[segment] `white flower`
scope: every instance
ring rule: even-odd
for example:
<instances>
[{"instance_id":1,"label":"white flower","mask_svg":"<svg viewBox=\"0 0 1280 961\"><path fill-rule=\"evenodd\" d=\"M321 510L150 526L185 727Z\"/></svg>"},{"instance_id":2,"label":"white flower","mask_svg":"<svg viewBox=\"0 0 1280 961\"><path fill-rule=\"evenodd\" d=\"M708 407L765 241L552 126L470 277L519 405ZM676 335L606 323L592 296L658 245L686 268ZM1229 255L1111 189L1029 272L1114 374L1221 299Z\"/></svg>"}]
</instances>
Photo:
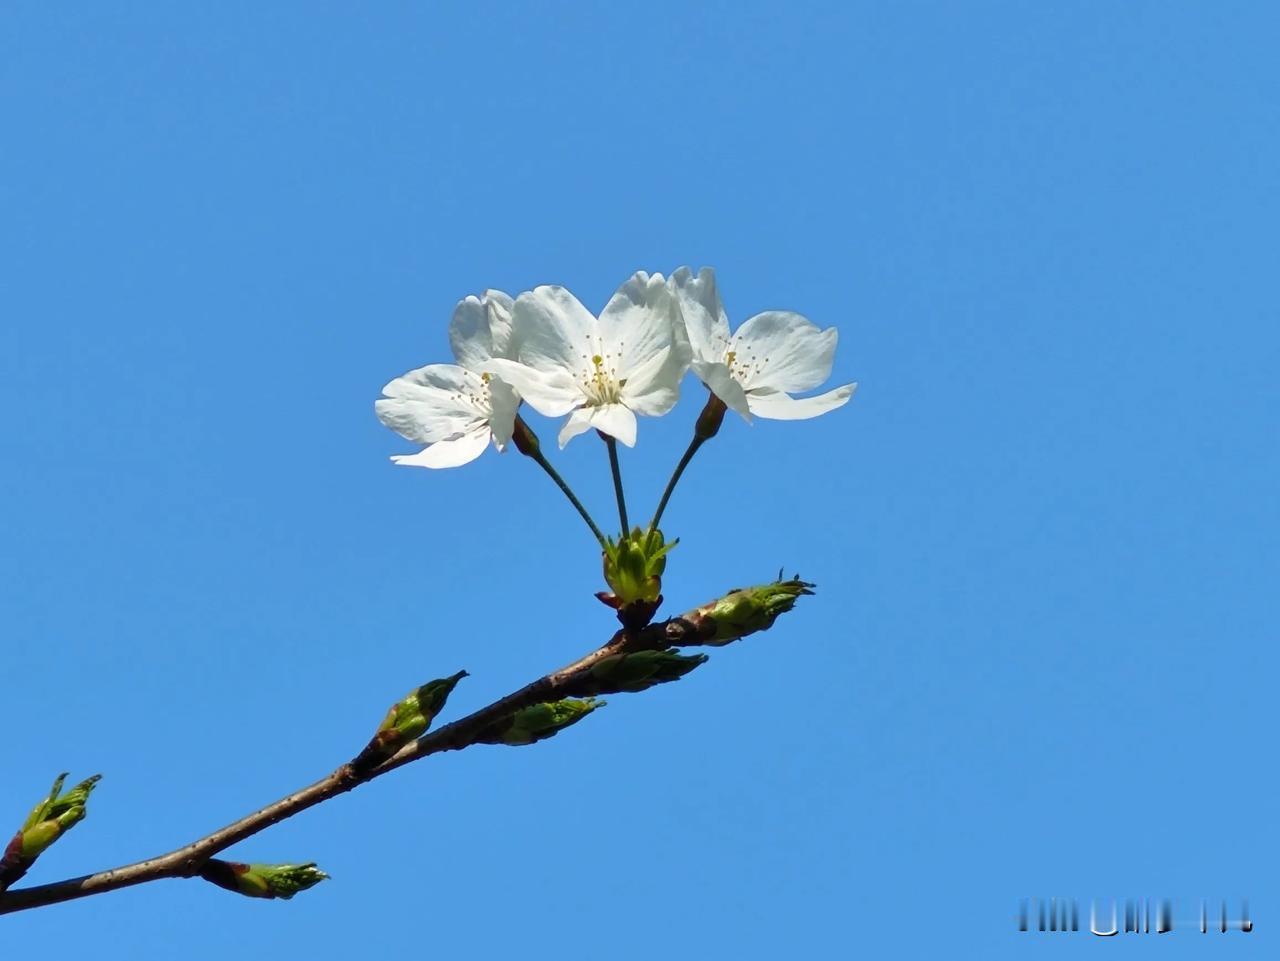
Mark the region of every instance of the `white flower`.
<instances>
[{"instance_id":1,"label":"white flower","mask_svg":"<svg viewBox=\"0 0 1280 961\"><path fill-rule=\"evenodd\" d=\"M689 365L689 349L680 327L678 307L662 275L639 272L621 286L596 319L568 290L558 286L542 286L518 296L513 309L511 347L513 360L495 359L485 366L513 385L530 405L547 417L570 414L559 434L560 445L593 427L629 446L635 446L636 414L659 416L670 410L678 398L679 383Z\"/></svg>"},{"instance_id":2,"label":"white flower","mask_svg":"<svg viewBox=\"0 0 1280 961\"><path fill-rule=\"evenodd\" d=\"M512 387L481 368L495 358L509 356L512 299L502 291L488 290L482 297L468 296L456 306L448 333L457 364L431 364L392 380L382 389L385 397L375 402L375 410L382 423L409 439L426 446L420 453L391 457L396 464L437 468L459 466L479 457L491 440L501 452L510 439L520 398Z\"/></svg>"},{"instance_id":3,"label":"white flower","mask_svg":"<svg viewBox=\"0 0 1280 961\"><path fill-rule=\"evenodd\" d=\"M751 416L787 420L812 418L846 404L857 386L852 383L812 397L794 398L789 394L815 389L830 376L838 334L834 327L823 331L799 314L781 311L766 311L747 319L733 336L717 290L713 270L703 267L695 278L688 267L675 270L669 282L681 308L692 353L691 366L701 381L728 406L750 421Z\"/></svg>"}]
</instances>

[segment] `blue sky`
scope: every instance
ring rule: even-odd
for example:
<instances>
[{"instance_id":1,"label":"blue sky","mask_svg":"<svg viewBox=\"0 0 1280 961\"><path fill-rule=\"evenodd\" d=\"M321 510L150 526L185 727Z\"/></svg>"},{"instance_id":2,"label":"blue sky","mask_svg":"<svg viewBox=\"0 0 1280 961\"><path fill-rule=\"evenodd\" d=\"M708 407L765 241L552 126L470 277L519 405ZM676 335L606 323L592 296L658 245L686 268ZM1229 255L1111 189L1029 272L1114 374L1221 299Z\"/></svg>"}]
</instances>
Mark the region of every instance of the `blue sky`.
<instances>
[{"instance_id":1,"label":"blue sky","mask_svg":"<svg viewBox=\"0 0 1280 961\"><path fill-rule=\"evenodd\" d=\"M391 376L448 356L444 329L455 300L482 288L564 283L597 310L632 270L714 264L734 322L765 308L795 309L842 334L832 382L860 381L850 406L810 423L730 422L694 463L668 514L670 611L796 569L820 588L771 632L723 650L682 683L626 697L557 739L528 749L477 748L412 766L245 842L231 853L246 860L317 860L334 879L292 902L249 902L195 881L161 883L2 919L11 956L93 948L98 960L169 957L385 955L668 958L1072 956L1091 940L1017 934L1017 900L1027 895L1118 896L1252 898L1257 931L1213 946L1186 930L1125 949L1170 958L1274 953L1275 777L1265 729L1275 728L1279 316L1275 280L1280 111L1274 6L1187 4L54 4L10 2L0 16L0 439L0 612L3 634L0 818L17 824L57 772L105 773L87 820L43 858L28 880L41 883L166 851L322 775L361 746L390 701L424 679L469 669L449 708L466 712L593 647L610 634L592 542L545 478L514 453L445 473L392 467L387 456L413 449L375 420L371 403ZM672 415L646 421L622 464L637 515L654 503L702 401L694 381ZM604 451L588 436L556 460L600 518L612 505Z\"/></svg>"}]
</instances>

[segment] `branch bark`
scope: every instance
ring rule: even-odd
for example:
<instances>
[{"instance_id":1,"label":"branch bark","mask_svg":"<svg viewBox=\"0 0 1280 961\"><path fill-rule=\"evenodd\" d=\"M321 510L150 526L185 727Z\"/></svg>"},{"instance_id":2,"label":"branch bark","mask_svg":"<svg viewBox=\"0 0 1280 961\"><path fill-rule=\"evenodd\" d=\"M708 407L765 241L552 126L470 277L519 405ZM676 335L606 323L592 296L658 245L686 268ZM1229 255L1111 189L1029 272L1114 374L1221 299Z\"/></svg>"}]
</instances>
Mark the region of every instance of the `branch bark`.
<instances>
[{"instance_id":1,"label":"branch bark","mask_svg":"<svg viewBox=\"0 0 1280 961\"><path fill-rule=\"evenodd\" d=\"M614 654L700 644L710 638L703 607L636 631L619 630L605 645L460 719L427 733L376 767L360 774L348 761L327 776L183 847L142 861L75 878L0 893L0 915L105 893L166 878L188 878L198 876L205 863L217 853L273 825L403 766L436 753L466 748L484 729L526 707L575 694L574 683L599 661Z\"/></svg>"}]
</instances>

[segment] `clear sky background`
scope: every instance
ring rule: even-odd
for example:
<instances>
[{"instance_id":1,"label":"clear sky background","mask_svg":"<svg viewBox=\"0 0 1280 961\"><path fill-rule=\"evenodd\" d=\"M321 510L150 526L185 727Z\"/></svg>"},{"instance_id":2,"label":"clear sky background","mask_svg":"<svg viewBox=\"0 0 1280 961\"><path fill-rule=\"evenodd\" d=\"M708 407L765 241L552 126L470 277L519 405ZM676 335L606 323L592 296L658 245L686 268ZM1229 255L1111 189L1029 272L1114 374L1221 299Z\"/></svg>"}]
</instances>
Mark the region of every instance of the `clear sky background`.
<instances>
[{"instance_id":1,"label":"clear sky background","mask_svg":"<svg viewBox=\"0 0 1280 961\"><path fill-rule=\"evenodd\" d=\"M594 647L611 633L592 542L543 475L513 452L446 473L393 467L387 456L414 449L375 420L372 403L387 379L449 355L444 331L454 302L471 291L563 283L596 310L633 270L714 264L734 323L763 308L790 308L841 331L833 383L861 382L849 407L806 423L730 421L693 464L665 525L682 539L667 572L668 611L795 569L820 587L771 632L722 650L688 680L613 703L567 734L532 748L479 747L412 766L234 847L242 860L316 860L334 879L291 902L250 902L196 881L168 881L0 920L6 958L88 950L97 959L271 957L1072 957L1094 942L1016 933L1017 900L1030 895L1175 897L1253 897L1255 934L1129 939L1133 957L1275 956L1276 834L1277 442L1280 13L1266 3L57 4L10 1L0 13L0 662L0 824L7 836L59 771L105 774L86 821L46 854L27 881L41 883L168 851L324 774L359 748L392 700L420 681L467 668L448 714L456 717ZM671 416L643 421L623 464L636 514L650 510L703 400L694 380ZM602 519L612 507L603 446L584 436L556 460Z\"/></svg>"}]
</instances>

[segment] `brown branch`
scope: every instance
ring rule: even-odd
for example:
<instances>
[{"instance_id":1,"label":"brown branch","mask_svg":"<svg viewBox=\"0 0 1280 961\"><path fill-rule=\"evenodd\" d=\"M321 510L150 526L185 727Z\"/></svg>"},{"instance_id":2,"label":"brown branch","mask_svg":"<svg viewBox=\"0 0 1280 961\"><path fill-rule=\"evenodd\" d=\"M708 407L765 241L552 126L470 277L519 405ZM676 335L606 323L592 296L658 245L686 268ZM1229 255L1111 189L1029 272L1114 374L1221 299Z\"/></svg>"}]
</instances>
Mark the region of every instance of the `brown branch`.
<instances>
[{"instance_id":1,"label":"brown branch","mask_svg":"<svg viewBox=\"0 0 1280 961\"><path fill-rule=\"evenodd\" d=\"M533 704L574 695L574 681L604 657L619 653L701 643L708 638L705 620L699 609L630 633L618 631L608 643L567 666L544 676L469 715L426 734L371 770L359 774L348 761L324 778L181 848L143 861L76 878L0 893L0 915L95 895L164 878L187 878L197 876L210 857L270 826L409 763L440 752L466 748L489 726Z\"/></svg>"}]
</instances>

